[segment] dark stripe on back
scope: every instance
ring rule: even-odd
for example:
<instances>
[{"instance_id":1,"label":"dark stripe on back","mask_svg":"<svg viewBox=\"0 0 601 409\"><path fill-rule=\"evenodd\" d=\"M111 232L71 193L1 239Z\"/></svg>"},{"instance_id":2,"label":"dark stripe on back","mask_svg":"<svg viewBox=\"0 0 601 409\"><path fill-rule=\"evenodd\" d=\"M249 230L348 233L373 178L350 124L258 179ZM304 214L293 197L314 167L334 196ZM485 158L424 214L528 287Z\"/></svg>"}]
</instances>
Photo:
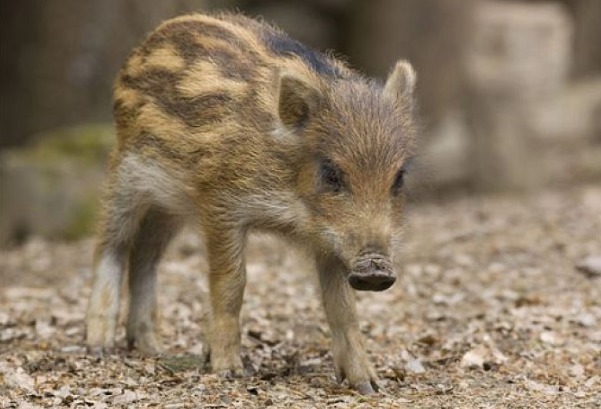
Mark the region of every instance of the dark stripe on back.
<instances>
[{"instance_id":1,"label":"dark stripe on back","mask_svg":"<svg viewBox=\"0 0 601 409\"><path fill-rule=\"evenodd\" d=\"M197 21L181 21L168 24L159 31L152 34L142 46L141 51L143 56L147 56L155 49L164 44L172 44L178 55L184 59L187 65L191 64L200 59L211 59L219 68L224 77L232 79L248 81L252 80L254 76L254 66L260 64L259 58L254 51L250 49L249 45L244 43L235 35L225 28L210 23ZM216 38L233 47L208 47L200 41L203 37Z\"/></svg>"},{"instance_id":2,"label":"dark stripe on back","mask_svg":"<svg viewBox=\"0 0 601 409\"><path fill-rule=\"evenodd\" d=\"M311 67L316 73L327 76L337 78L341 78L344 74L329 59L324 53L314 50L298 41L291 38L284 33L275 30L270 28L263 32L263 38L268 48L275 54L281 56L297 56Z\"/></svg>"},{"instance_id":3,"label":"dark stripe on back","mask_svg":"<svg viewBox=\"0 0 601 409\"><path fill-rule=\"evenodd\" d=\"M230 31L223 27L206 22L190 20L172 22L167 24L158 31L150 35L143 47L146 50L152 51L157 46L167 41L172 42L176 45L191 44L195 44L194 35L198 35L202 37L216 38L233 45L244 47L239 38Z\"/></svg>"},{"instance_id":4,"label":"dark stripe on back","mask_svg":"<svg viewBox=\"0 0 601 409\"><path fill-rule=\"evenodd\" d=\"M187 156L178 150L170 146L168 141L158 137L147 131L142 131L138 138L137 137L133 145L137 151L143 151L147 149L151 149L162 154L160 155L172 160L179 161L187 159Z\"/></svg>"},{"instance_id":5,"label":"dark stripe on back","mask_svg":"<svg viewBox=\"0 0 601 409\"><path fill-rule=\"evenodd\" d=\"M128 105L121 99L117 98L113 104L113 113L116 123L119 128L126 128L129 124L133 122L138 113L139 109L143 106L143 102L137 102L133 107Z\"/></svg>"},{"instance_id":6,"label":"dark stripe on back","mask_svg":"<svg viewBox=\"0 0 601 409\"><path fill-rule=\"evenodd\" d=\"M196 127L207 125L221 119L226 111L226 105L234 102L231 96L223 92L215 92L191 97L182 95L175 86L182 78L182 74L172 72L162 69L150 69L136 77L128 75L122 76L122 85L140 91L154 98L157 103L167 114L172 115L182 120L187 126Z\"/></svg>"}]
</instances>

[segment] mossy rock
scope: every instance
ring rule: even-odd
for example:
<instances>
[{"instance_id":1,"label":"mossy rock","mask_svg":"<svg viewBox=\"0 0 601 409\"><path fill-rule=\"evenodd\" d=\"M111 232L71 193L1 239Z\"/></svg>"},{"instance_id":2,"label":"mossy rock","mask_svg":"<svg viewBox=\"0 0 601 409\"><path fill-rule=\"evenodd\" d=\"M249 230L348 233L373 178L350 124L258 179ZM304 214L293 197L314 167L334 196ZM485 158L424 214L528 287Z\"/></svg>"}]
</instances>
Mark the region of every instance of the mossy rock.
<instances>
[{"instance_id":1,"label":"mossy rock","mask_svg":"<svg viewBox=\"0 0 601 409\"><path fill-rule=\"evenodd\" d=\"M76 206L70 220L70 224L66 225L62 233L62 237L68 240L75 240L89 235L94 232L100 208L100 202L99 197L95 195L91 195Z\"/></svg>"},{"instance_id":2,"label":"mossy rock","mask_svg":"<svg viewBox=\"0 0 601 409\"><path fill-rule=\"evenodd\" d=\"M48 238L77 239L93 233L100 204L100 198L108 156L115 139L112 125L95 124L62 129L38 135L31 146L7 150L0 155L0 197L2 197L0 217L0 245L5 245L22 239L29 235L35 235Z\"/></svg>"},{"instance_id":3,"label":"mossy rock","mask_svg":"<svg viewBox=\"0 0 601 409\"><path fill-rule=\"evenodd\" d=\"M53 162L66 159L88 163L104 163L115 141L115 135L113 126L108 124L92 124L59 129L37 135L34 139L34 143L30 148L25 148L22 152L28 159L38 161L42 163Z\"/></svg>"}]
</instances>

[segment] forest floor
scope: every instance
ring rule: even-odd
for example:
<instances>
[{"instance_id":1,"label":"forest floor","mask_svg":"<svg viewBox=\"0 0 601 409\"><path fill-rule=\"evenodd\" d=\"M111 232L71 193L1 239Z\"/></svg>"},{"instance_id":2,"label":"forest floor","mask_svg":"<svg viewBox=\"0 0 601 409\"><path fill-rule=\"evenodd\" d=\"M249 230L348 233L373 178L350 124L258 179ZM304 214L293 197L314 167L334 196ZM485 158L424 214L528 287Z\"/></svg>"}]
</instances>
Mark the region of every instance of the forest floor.
<instances>
[{"instance_id":1,"label":"forest floor","mask_svg":"<svg viewBox=\"0 0 601 409\"><path fill-rule=\"evenodd\" d=\"M406 240L400 259L400 275L394 287L383 293L358 293L360 318L368 349L380 379L381 392L373 396L362 396L335 382L329 347L329 334L311 269L304 260L275 239L257 238L251 241L248 257L248 283L242 315L244 362L252 376L229 381L207 372L202 361L202 335L207 313L206 263L200 241L188 231L175 241L160 269L161 338L167 350L161 357L147 358L126 350L122 327L116 352L102 357L87 355L83 346L84 316L91 276L92 239L68 244L33 239L19 247L0 252L0 408L72 407L253 408L544 408L597 408L601 406L601 273L592 266L582 265L588 257L601 255L601 187L590 186L523 196L468 197L439 203L413 204L409 210Z\"/></svg>"}]
</instances>

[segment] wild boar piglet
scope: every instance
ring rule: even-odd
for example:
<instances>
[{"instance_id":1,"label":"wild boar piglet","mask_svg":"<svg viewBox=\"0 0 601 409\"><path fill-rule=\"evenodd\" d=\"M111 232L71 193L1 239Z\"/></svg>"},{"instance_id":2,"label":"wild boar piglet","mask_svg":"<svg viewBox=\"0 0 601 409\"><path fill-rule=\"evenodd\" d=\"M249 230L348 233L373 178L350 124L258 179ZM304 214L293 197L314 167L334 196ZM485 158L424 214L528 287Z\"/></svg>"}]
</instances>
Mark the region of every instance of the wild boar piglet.
<instances>
[{"instance_id":1,"label":"wild boar piglet","mask_svg":"<svg viewBox=\"0 0 601 409\"><path fill-rule=\"evenodd\" d=\"M353 290L383 291L396 281L392 259L399 240L404 202L403 187L406 165L414 152L415 128L413 94L416 76L409 62L399 60L384 83L365 78L337 59L306 47L270 25L236 14L209 15L191 14L164 22L132 53L117 78L114 93L114 110L118 140L111 157L94 270L94 281L87 314L86 342L94 350L113 347L123 273L128 269L129 307L126 332L128 344L146 353L156 353L160 348L157 336L157 265L166 247L183 223L191 220L205 238L209 263L211 320L207 335L212 370L227 376L242 375L239 316L246 281L244 251L248 232L265 231L283 235L313 253L333 341L332 350L336 376L364 394L377 390L375 371L369 362L359 329Z\"/></svg>"}]
</instances>

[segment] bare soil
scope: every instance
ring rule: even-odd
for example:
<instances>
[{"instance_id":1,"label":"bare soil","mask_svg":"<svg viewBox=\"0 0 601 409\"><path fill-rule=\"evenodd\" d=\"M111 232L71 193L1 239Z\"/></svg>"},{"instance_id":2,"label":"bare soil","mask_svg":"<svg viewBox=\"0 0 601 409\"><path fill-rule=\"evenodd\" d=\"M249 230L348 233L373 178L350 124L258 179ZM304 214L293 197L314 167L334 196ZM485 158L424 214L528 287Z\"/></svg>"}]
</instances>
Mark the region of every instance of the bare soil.
<instances>
[{"instance_id":1,"label":"bare soil","mask_svg":"<svg viewBox=\"0 0 601 409\"><path fill-rule=\"evenodd\" d=\"M187 231L173 244L160 270L161 337L167 351L160 357L142 357L126 349L121 328L117 350L102 357L87 355L83 346L84 316L91 275L92 239L68 244L33 239L23 246L0 252L0 408L70 407L273 408L543 408L597 408L601 406L601 275L593 270L575 267L588 257L601 254L601 187L591 186L525 196L468 198L437 203L411 205L405 244L399 259L400 279L387 293L358 293L361 326L380 379L381 392L374 396L362 396L335 382L329 348L329 335L310 265L275 238L255 238L250 245L248 259L248 284L242 316L244 361L250 376L229 381L210 374L205 368L202 336L207 314L206 264L200 240Z\"/></svg>"}]
</instances>

